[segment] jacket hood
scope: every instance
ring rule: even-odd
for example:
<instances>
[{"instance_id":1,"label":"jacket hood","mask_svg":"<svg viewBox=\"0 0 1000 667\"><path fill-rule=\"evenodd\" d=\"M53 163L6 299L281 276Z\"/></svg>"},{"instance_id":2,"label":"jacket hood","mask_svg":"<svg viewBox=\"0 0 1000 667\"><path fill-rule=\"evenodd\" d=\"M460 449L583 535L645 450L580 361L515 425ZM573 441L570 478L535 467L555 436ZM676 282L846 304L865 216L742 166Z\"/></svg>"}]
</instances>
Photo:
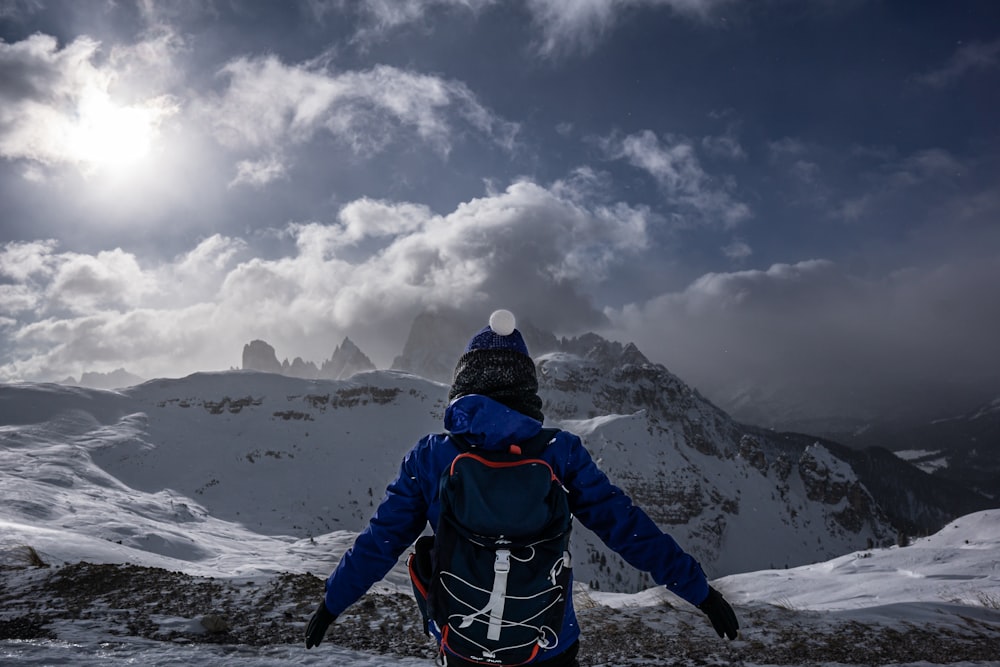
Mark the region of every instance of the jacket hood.
<instances>
[{"instance_id":1,"label":"jacket hood","mask_svg":"<svg viewBox=\"0 0 1000 667\"><path fill-rule=\"evenodd\" d=\"M446 409L444 421L445 428L451 433L462 436L470 445L489 450L497 450L505 448L511 444L522 442L535 436L543 427L540 421L516 411L489 397L478 394L469 394L453 400Z\"/></svg>"}]
</instances>

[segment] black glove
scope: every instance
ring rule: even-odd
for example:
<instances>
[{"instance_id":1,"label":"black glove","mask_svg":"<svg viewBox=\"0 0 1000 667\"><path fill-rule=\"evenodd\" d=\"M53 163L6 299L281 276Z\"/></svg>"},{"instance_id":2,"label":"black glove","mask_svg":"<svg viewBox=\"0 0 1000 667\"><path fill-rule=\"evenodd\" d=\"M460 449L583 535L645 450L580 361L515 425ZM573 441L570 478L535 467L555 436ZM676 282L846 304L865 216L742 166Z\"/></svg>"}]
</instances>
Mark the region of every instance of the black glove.
<instances>
[{"instance_id":1,"label":"black glove","mask_svg":"<svg viewBox=\"0 0 1000 667\"><path fill-rule=\"evenodd\" d=\"M306 648L309 649L320 644L325 636L327 630L330 625L337 617L330 613L327 608L324 601L321 601L309 621L306 630Z\"/></svg>"},{"instance_id":2,"label":"black glove","mask_svg":"<svg viewBox=\"0 0 1000 667\"><path fill-rule=\"evenodd\" d=\"M707 597L701 604L697 605L700 610L707 615L720 638L725 636L732 640L737 637L739 625L735 612L719 591L709 586L709 592Z\"/></svg>"}]
</instances>

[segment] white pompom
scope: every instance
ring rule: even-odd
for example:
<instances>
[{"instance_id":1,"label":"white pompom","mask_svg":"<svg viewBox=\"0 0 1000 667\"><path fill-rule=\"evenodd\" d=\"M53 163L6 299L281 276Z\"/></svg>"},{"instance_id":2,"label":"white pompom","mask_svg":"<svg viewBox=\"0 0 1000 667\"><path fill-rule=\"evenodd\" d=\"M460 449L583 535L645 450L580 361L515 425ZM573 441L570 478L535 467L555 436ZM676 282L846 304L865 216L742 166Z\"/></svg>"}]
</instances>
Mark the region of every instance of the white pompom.
<instances>
[{"instance_id":1,"label":"white pompom","mask_svg":"<svg viewBox=\"0 0 1000 667\"><path fill-rule=\"evenodd\" d=\"M490 328L497 334L501 336L506 336L512 334L515 329L515 317L510 311L502 309L493 312L489 319Z\"/></svg>"}]
</instances>

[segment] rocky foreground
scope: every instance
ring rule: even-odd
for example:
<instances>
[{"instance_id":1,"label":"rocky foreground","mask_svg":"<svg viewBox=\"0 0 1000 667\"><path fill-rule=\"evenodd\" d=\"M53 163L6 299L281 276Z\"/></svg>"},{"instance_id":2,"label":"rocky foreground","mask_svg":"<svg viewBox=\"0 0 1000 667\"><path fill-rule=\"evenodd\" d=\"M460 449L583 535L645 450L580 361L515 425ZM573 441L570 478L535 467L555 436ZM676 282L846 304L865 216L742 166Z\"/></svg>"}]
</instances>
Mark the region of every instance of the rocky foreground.
<instances>
[{"instance_id":1,"label":"rocky foreground","mask_svg":"<svg viewBox=\"0 0 1000 667\"><path fill-rule=\"evenodd\" d=\"M311 575L282 573L268 578L214 579L131 565L102 565L82 562L60 566L0 567L0 640L53 640L69 628L85 628L97 641L108 642L131 636L166 642L226 644L255 647L280 644L302 644L305 624L323 591L323 580ZM959 623L917 626L899 621L864 624L854 620L839 620L833 615L764 605L735 607L743 625L740 639L731 643L718 639L701 613L683 603L615 609L595 604L583 594L577 607L584 636L581 666L760 664L797 665L828 663L875 665L923 661L938 664L995 660L1000 653L1000 610L986 610L987 619L962 618ZM328 641L352 649L389 656L434 657L434 645L420 632L416 607L409 595L381 590L368 595L341 617L328 633Z\"/></svg>"}]
</instances>

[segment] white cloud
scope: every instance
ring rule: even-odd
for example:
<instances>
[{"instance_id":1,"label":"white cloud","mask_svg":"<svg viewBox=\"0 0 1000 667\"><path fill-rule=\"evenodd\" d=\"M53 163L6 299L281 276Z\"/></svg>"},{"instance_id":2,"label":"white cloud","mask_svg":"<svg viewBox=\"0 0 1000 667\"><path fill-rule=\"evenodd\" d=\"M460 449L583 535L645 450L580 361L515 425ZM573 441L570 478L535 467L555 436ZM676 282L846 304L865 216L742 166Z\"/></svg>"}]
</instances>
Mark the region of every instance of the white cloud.
<instances>
[{"instance_id":1,"label":"white cloud","mask_svg":"<svg viewBox=\"0 0 1000 667\"><path fill-rule=\"evenodd\" d=\"M0 299L18 303L20 326L13 332L11 361L0 367L0 378L58 379L87 370L109 370L122 367L146 377L238 365L241 346L253 338L265 338L282 353L322 361L348 332L372 356L386 366L401 349L411 319L423 309L436 306L483 308L502 302L542 326L574 328L594 324L602 317L585 296L622 263L633 261L647 249L648 209L587 201L587 179L572 179L546 187L527 181L517 181L504 190L472 200L443 215L412 203L359 199L344 206L334 223L293 223L284 230L295 244L281 256L253 256L246 241L214 234L171 261L150 265L119 249L90 255L58 252L43 243L34 251L43 261L21 246L8 253L7 275L18 278ZM25 295L15 290L34 285Z\"/></svg>"},{"instance_id":2,"label":"white cloud","mask_svg":"<svg viewBox=\"0 0 1000 667\"><path fill-rule=\"evenodd\" d=\"M461 129L470 127L505 148L511 148L518 129L516 124L502 120L479 103L472 92L462 83L387 66L377 66L366 71L334 73L304 65L286 65L274 56L230 60L219 73L227 81L221 95L206 105L203 111L214 127L219 140L233 148L252 149L275 154L287 143L302 144L325 132L363 156L378 153L404 130L411 132L443 156L450 151L454 137Z\"/></svg>"},{"instance_id":3,"label":"white cloud","mask_svg":"<svg viewBox=\"0 0 1000 667\"><path fill-rule=\"evenodd\" d=\"M477 12L491 5L497 4L500 0L360 0L355 6L367 19L367 25L362 29L357 38L364 41L378 37L387 31L403 25L422 21L428 12L441 8L456 8L473 12ZM309 0L315 5L317 0Z\"/></svg>"},{"instance_id":4,"label":"white cloud","mask_svg":"<svg viewBox=\"0 0 1000 667\"><path fill-rule=\"evenodd\" d=\"M649 173L663 189L669 202L678 207L681 213L694 214L698 222L714 222L726 227L731 227L752 216L750 209L745 203L735 200L731 193L733 186L729 180L711 177L703 168L690 141L672 137L665 137L663 142L652 132L647 130L623 138L613 137L604 141L604 148L612 158L625 160L632 165Z\"/></svg>"},{"instance_id":5,"label":"white cloud","mask_svg":"<svg viewBox=\"0 0 1000 667\"><path fill-rule=\"evenodd\" d=\"M434 217L426 206L408 203L400 204L363 198L350 203L341 210L339 217L343 232L339 235L341 241L349 243L372 237L386 237L412 233L420 229Z\"/></svg>"},{"instance_id":6,"label":"white cloud","mask_svg":"<svg viewBox=\"0 0 1000 667\"><path fill-rule=\"evenodd\" d=\"M596 44L616 25L621 14L637 8L652 9L664 8L686 17L700 19L707 17L716 8L730 3L730 0L525 0L542 35L537 49L545 55L556 55L578 51L587 52L595 48Z\"/></svg>"},{"instance_id":7,"label":"white cloud","mask_svg":"<svg viewBox=\"0 0 1000 667\"><path fill-rule=\"evenodd\" d=\"M355 41L364 45L383 37L389 31L411 24L429 24L428 17L433 11L448 10L478 14L490 7L506 2L510 4L525 4L540 35L535 46L539 53L549 56L592 51L604 36L616 26L622 14L639 9L665 9L689 19L706 19L717 7L733 4L733 0L361 0L353 4L340 0L307 0L314 15L321 20L334 11L349 5L363 17L363 25L355 36Z\"/></svg>"},{"instance_id":8,"label":"white cloud","mask_svg":"<svg viewBox=\"0 0 1000 667\"><path fill-rule=\"evenodd\" d=\"M276 155L272 155L258 160L242 160L236 164L237 174L229 183L229 187L235 187L241 185L246 185L258 188L277 180L288 180L288 168L282 158Z\"/></svg>"},{"instance_id":9,"label":"white cloud","mask_svg":"<svg viewBox=\"0 0 1000 667\"><path fill-rule=\"evenodd\" d=\"M174 265L179 276L192 277L213 275L226 269L237 256L246 251L247 247L244 241L215 234L203 240L191 251L182 255L176 259Z\"/></svg>"},{"instance_id":10,"label":"white cloud","mask_svg":"<svg viewBox=\"0 0 1000 667\"><path fill-rule=\"evenodd\" d=\"M20 284L0 284L0 313L13 315L36 310L41 302L41 296L40 291L30 285ZM17 322L11 318L4 318L5 321Z\"/></svg>"},{"instance_id":11,"label":"white cloud","mask_svg":"<svg viewBox=\"0 0 1000 667\"><path fill-rule=\"evenodd\" d=\"M28 280L32 275L49 275L53 269L52 254L57 245L56 240L46 240L27 242L10 242L4 245L0 255L0 274L21 282Z\"/></svg>"},{"instance_id":12,"label":"white cloud","mask_svg":"<svg viewBox=\"0 0 1000 667\"><path fill-rule=\"evenodd\" d=\"M990 42L982 42L976 41L960 46L944 66L914 77L917 82L936 88L946 87L964 76L971 71L994 69L1000 67L1000 39Z\"/></svg>"},{"instance_id":13,"label":"white cloud","mask_svg":"<svg viewBox=\"0 0 1000 667\"><path fill-rule=\"evenodd\" d=\"M67 253L58 256L58 263L46 292L46 297L53 306L80 313L89 313L106 309L124 309L138 306L145 296L160 289L153 278L141 268L135 256L116 248L110 251L102 251L94 255Z\"/></svg>"},{"instance_id":14,"label":"white cloud","mask_svg":"<svg viewBox=\"0 0 1000 667\"><path fill-rule=\"evenodd\" d=\"M25 160L44 165L72 165L89 172L111 158L128 157L127 153L149 148L137 144L155 139L162 124L178 110L173 97L147 89L151 71L168 70L172 38L162 32L134 45L113 47L109 59L101 63L101 43L87 37L80 37L60 48L55 37L38 33L12 45L0 41L0 68L6 80L0 94L0 156L10 159ZM147 82L144 91L136 87L140 81Z\"/></svg>"}]
</instances>

